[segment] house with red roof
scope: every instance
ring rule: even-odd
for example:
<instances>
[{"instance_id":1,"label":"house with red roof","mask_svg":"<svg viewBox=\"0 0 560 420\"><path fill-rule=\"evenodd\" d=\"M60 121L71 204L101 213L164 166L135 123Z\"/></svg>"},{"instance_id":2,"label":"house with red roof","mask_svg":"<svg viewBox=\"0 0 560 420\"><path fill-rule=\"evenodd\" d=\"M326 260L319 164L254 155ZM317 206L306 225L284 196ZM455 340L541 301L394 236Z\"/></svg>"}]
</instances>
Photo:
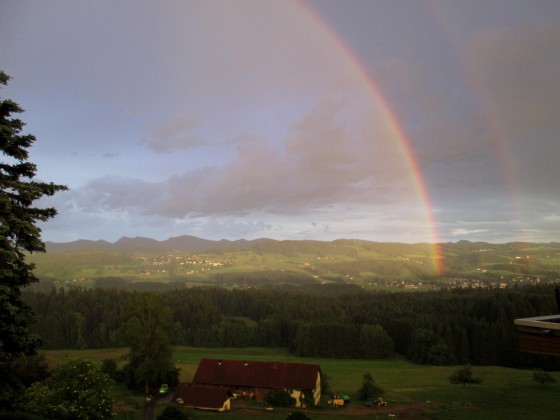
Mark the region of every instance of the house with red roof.
<instances>
[{"instance_id":1,"label":"house with red roof","mask_svg":"<svg viewBox=\"0 0 560 420\"><path fill-rule=\"evenodd\" d=\"M286 391L295 399L297 407L309 405L319 405L321 393L321 370L318 364L278 362L245 361L237 360L201 359L193 380L193 386L211 386L225 389L232 395L239 397L252 398L258 401L265 401L268 394L273 390L281 389ZM312 396L312 401L305 401L305 395Z\"/></svg>"}]
</instances>

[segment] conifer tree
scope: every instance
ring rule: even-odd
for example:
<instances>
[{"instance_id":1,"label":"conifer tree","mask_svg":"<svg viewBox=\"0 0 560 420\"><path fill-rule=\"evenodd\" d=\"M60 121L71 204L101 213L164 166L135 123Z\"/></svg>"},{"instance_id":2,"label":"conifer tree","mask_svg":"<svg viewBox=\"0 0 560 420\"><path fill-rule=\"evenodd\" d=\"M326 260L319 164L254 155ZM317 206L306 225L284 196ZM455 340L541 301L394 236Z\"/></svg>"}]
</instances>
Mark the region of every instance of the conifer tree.
<instances>
[{"instance_id":1,"label":"conifer tree","mask_svg":"<svg viewBox=\"0 0 560 420\"><path fill-rule=\"evenodd\" d=\"M377 385L370 372L364 372L362 380L362 387L358 391L358 395L360 400L376 399L384 394L384 390Z\"/></svg>"},{"instance_id":2,"label":"conifer tree","mask_svg":"<svg viewBox=\"0 0 560 420\"><path fill-rule=\"evenodd\" d=\"M22 134L24 123L12 115L22 113L23 109L16 103L9 99L0 99L0 149L2 156L0 163L0 339L0 376L4 377L0 390L0 403L9 398L15 385L11 378L6 378L9 364L22 355L33 354L39 339L30 333L29 326L33 319L32 311L21 299L21 289L37 280L33 273L33 265L26 262L26 253L45 252L45 247L40 236L42 230L35 224L40 221L46 221L56 215L55 208L34 208L34 202L44 196L51 196L57 192L66 189L64 185L35 181L37 166L28 161L28 149L36 139L32 134ZM0 87L7 84L10 77L0 70Z\"/></svg>"}]
</instances>

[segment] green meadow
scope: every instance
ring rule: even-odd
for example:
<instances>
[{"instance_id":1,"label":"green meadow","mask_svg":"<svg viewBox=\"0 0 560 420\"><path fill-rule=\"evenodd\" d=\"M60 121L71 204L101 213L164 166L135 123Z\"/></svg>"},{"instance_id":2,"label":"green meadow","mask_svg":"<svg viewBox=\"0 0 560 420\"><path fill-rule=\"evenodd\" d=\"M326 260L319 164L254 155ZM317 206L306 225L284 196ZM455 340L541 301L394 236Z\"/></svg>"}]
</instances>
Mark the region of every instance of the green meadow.
<instances>
[{"instance_id":1,"label":"green meadow","mask_svg":"<svg viewBox=\"0 0 560 420\"><path fill-rule=\"evenodd\" d=\"M472 366L473 375L484 380L481 384L463 386L450 384L448 377L460 366L436 366L416 365L401 359L383 360L370 360L303 358L293 356L284 349L256 348L244 348L238 349L177 347L174 353L175 365L181 369L181 382L190 382L201 358L210 358L318 363L329 378L331 390L349 394L353 399L349 406L336 409L330 407L325 403L320 407L307 409L305 414L312 419L327 419L333 417L340 419L361 417L376 418L472 419L558 419L560 410L560 372L551 373L558 383L541 386L532 380L533 371L490 366ZM190 418L201 418L218 417L230 420L242 419L264 415L271 419L285 419L289 410L280 409L266 410L266 406L251 402L233 401L231 412L215 413L195 410L188 413ZM108 358L113 359L120 365L124 364L127 349L116 349L44 351L45 355L51 366L73 358L83 358L99 363ZM389 402L386 408L368 408L356 398L364 372L370 372L377 384L385 390L384 399ZM141 397L130 394L126 389L116 385L115 390L117 419L138 419L145 403ZM161 412L167 403L159 400L157 410Z\"/></svg>"}]
</instances>

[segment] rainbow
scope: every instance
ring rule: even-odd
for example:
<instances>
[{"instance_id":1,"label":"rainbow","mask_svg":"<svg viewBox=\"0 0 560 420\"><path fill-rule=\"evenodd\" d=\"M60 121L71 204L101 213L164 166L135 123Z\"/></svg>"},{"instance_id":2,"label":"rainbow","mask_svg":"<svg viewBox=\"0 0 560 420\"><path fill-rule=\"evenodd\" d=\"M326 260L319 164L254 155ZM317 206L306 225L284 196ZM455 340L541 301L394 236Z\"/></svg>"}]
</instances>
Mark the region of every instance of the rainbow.
<instances>
[{"instance_id":1,"label":"rainbow","mask_svg":"<svg viewBox=\"0 0 560 420\"><path fill-rule=\"evenodd\" d=\"M441 276L444 272L443 259L435 220L432 209L433 208L428 190L423 178L409 141L395 113L373 78L369 74L357 56L345 42L311 6L302 0L296 0L296 3L303 13L307 14L312 21L319 25L328 39L348 60L359 79L367 89L374 102L380 105L389 130L397 142L410 175L424 214L424 218L429 230L428 242L431 246L435 272Z\"/></svg>"}]
</instances>

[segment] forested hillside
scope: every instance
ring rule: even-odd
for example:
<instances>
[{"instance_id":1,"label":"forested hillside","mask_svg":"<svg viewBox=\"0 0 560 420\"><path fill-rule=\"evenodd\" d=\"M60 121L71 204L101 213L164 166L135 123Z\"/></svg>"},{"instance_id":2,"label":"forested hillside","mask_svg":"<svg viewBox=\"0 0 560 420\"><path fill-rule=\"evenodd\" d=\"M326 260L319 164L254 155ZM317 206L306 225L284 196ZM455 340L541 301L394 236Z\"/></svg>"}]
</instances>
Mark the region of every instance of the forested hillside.
<instances>
[{"instance_id":1,"label":"forested hillside","mask_svg":"<svg viewBox=\"0 0 560 420\"><path fill-rule=\"evenodd\" d=\"M468 363L485 365L558 367L558 360L520 354L512 321L516 318L557 313L552 286L536 286L502 290L448 290L420 293L392 293L366 292L359 286L319 285L296 288L280 287L245 290L203 287L196 287L159 293L166 307L172 310L174 322L170 335L174 344L211 347L242 347L249 346L286 347L296 355L341 358L382 358L400 354L417 363L440 364ZM47 292L25 292L25 298L37 315L38 321L34 328L45 340L44 348L94 348L119 346L123 319L122 309L125 301L137 292L108 288L85 289L81 288L53 289Z\"/></svg>"}]
</instances>

